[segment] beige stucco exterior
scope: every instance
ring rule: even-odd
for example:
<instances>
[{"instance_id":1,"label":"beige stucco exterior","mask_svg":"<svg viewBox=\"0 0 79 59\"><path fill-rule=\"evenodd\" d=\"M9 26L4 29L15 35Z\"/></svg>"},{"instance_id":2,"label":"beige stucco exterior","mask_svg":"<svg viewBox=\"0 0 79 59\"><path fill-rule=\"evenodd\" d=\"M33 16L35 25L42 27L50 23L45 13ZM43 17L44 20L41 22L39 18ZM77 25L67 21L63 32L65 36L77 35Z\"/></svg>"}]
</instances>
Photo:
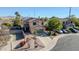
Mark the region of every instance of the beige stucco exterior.
<instances>
[{"instance_id":1,"label":"beige stucco exterior","mask_svg":"<svg viewBox=\"0 0 79 59\"><path fill-rule=\"evenodd\" d=\"M43 21L39 19L30 19L29 21L29 25L31 33L33 33L37 30L43 29L44 31L45 29L45 27L43 25ZM32 23L37 23L35 25Z\"/></svg>"}]
</instances>

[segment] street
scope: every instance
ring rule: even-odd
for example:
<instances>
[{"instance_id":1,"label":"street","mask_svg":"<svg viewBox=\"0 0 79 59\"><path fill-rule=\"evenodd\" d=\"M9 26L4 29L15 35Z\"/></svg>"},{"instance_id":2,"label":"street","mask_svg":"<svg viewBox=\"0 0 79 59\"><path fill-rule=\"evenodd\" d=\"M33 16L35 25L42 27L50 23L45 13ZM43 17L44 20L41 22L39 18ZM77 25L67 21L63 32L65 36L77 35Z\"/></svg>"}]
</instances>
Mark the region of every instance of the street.
<instances>
[{"instance_id":1,"label":"street","mask_svg":"<svg viewBox=\"0 0 79 59\"><path fill-rule=\"evenodd\" d=\"M56 45L51 51L79 51L79 34L75 35L77 34L72 34L74 35L68 35L64 37L61 37L58 41Z\"/></svg>"}]
</instances>

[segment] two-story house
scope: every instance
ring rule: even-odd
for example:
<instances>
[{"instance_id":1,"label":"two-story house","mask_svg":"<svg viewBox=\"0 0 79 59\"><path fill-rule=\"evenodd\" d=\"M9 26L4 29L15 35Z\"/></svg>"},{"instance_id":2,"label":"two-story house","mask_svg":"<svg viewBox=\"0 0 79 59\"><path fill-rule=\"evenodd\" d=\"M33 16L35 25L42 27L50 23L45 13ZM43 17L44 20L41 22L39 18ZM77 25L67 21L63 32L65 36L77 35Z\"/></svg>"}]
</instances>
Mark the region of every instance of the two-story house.
<instances>
[{"instance_id":1,"label":"two-story house","mask_svg":"<svg viewBox=\"0 0 79 59\"><path fill-rule=\"evenodd\" d=\"M33 33L37 30L41 30L39 29L44 30L45 30L45 26L44 28L43 24L46 20L38 18L29 18L28 20L24 21L24 28L26 32L29 31L32 33Z\"/></svg>"}]
</instances>

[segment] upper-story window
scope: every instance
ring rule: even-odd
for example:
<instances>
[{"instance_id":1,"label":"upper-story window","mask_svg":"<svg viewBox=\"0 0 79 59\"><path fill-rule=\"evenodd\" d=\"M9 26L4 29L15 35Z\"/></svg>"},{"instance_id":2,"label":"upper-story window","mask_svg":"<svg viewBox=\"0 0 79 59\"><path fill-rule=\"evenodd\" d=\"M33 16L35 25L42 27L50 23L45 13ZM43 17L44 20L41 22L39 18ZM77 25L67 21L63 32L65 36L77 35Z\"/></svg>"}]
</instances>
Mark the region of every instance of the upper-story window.
<instances>
[{"instance_id":1,"label":"upper-story window","mask_svg":"<svg viewBox=\"0 0 79 59\"><path fill-rule=\"evenodd\" d=\"M33 25L36 25L36 22L33 22Z\"/></svg>"},{"instance_id":2,"label":"upper-story window","mask_svg":"<svg viewBox=\"0 0 79 59\"><path fill-rule=\"evenodd\" d=\"M42 21L42 26L44 24Z\"/></svg>"}]
</instances>

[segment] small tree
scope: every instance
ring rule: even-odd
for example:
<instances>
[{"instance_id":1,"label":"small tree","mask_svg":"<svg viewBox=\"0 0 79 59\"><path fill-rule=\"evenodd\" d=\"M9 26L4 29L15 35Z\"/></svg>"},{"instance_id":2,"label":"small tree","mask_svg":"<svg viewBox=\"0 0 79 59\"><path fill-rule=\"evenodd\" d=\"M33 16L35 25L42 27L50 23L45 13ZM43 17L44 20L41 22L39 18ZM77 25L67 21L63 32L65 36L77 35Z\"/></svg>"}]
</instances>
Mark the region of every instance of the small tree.
<instances>
[{"instance_id":1,"label":"small tree","mask_svg":"<svg viewBox=\"0 0 79 59\"><path fill-rule=\"evenodd\" d=\"M47 26L50 31L55 30L59 30L63 28L61 27L63 27L61 22L59 18L57 17L53 17L51 18L46 22L48 23Z\"/></svg>"},{"instance_id":2,"label":"small tree","mask_svg":"<svg viewBox=\"0 0 79 59\"><path fill-rule=\"evenodd\" d=\"M20 16L19 12L16 11L15 13L16 17L15 18L16 20L20 20L21 14Z\"/></svg>"},{"instance_id":3,"label":"small tree","mask_svg":"<svg viewBox=\"0 0 79 59\"><path fill-rule=\"evenodd\" d=\"M15 16L14 24L12 25L16 26L20 26L24 23L23 22L21 18L21 14L20 16L19 12L15 12L16 18Z\"/></svg>"},{"instance_id":4,"label":"small tree","mask_svg":"<svg viewBox=\"0 0 79 59\"><path fill-rule=\"evenodd\" d=\"M79 20L76 16L72 15L70 18L70 19L75 25L79 27Z\"/></svg>"}]
</instances>

